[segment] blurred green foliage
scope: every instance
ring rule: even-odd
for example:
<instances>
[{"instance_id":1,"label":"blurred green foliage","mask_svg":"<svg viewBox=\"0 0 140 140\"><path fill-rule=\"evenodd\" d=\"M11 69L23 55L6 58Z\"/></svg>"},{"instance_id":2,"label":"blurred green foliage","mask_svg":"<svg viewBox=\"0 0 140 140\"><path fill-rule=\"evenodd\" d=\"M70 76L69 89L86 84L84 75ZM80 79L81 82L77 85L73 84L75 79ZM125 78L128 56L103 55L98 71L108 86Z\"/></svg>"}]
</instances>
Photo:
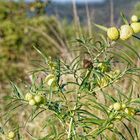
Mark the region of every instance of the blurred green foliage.
<instances>
[{"instance_id":1,"label":"blurred green foliage","mask_svg":"<svg viewBox=\"0 0 140 140\"><path fill-rule=\"evenodd\" d=\"M12 1L8 2L4 1L0 1L0 62L1 60L0 67L0 82L3 83L8 81L9 80L17 80L17 76L19 78L24 79L25 75L24 77L25 70L28 71L29 66L28 68L29 59L34 60L32 59L36 59L36 52L33 48L32 46L34 45L39 47L45 49L49 48L47 52L48 53L55 56L58 51L57 49L54 49L52 43L47 40L46 36L48 36L54 39L57 43L58 39L54 33L56 31L58 35L63 33L58 29L58 22L56 18L45 15L45 11L46 7L49 2L42 2L38 0L37 1L27 4L23 2L14 2ZM52 52L53 49L53 54Z\"/></svg>"},{"instance_id":2,"label":"blurred green foliage","mask_svg":"<svg viewBox=\"0 0 140 140\"><path fill-rule=\"evenodd\" d=\"M140 2L137 2L134 9L134 13L139 17L140 17Z\"/></svg>"}]
</instances>

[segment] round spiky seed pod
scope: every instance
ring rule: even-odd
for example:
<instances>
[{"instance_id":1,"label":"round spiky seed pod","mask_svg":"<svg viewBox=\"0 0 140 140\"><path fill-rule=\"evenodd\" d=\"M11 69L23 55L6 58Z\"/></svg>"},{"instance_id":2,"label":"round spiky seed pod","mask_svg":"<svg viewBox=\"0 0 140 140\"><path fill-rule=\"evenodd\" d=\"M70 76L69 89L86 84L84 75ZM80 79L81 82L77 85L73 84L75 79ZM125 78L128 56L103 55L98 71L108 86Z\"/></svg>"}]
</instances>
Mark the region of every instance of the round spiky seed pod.
<instances>
[{"instance_id":1,"label":"round spiky seed pod","mask_svg":"<svg viewBox=\"0 0 140 140\"><path fill-rule=\"evenodd\" d=\"M135 110L133 108L129 107L130 108L127 108L123 111L130 116L134 116L135 114Z\"/></svg>"},{"instance_id":2,"label":"round spiky seed pod","mask_svg":"<svg viewBox=\"0 0 140 140\"><path fill-rule=\"evenodd\" d=\"M126 108L126 104L124 103L121 105L122 109L125 109Z\"/></svg>"},{"instance_id":3,"label":"round spiky seed pod","mask_svg":"<svg viewBox=\"0 0 140 140\"><path fill-rule=\"evenodd\" d=\"M132 15L131 20L133 22L137 22L138 21L138 17L136 15Z\"/></svg>"},{"instance_id":4,"label":"round spiky seed pod","mask_svg":"<svg viewBox=\"0 0 140 140\"><path fill-rule=\"evenodd\" d=\"M30 99L32 100L29 100L29 105L33 106L33 105L37 104L36 103L34 99Z\"/></svg>"},{"instance_id":5,"label":"round spiky seed pod","mask_svg":"<svg viewBox=\"0 0 140 140\"><path fill-rule=\"evenodd\" d=\"M113 106L114 110L118 111L119 110L121 109L121 104L118 102L114 103Z\"/></svg>"},{"instance_id":6,"label":"round spiky seed pod","mask_svg":"<svg viewBox=\"0 0 140 140\"><path fill-rule=\"evenodd\" d=\"M108 66L106 63L99 63L97 67L103 72L109 72L110 70L109 64Z\"/></svg>"},{"instance_id":7,"label":"round spiky seed pod","mask_svg":"<svg viewBox=\"0 0 140 140\"><path fill-rule=\"evenodd\" d=\"M35 95L34 99L36 103L40 103L42 100L42 96L38 95Z\"/></svg>"},{"instance_id":8,"label":"round spiky seed pod","mask_svg":"<svg viewBox=\"0 0 140 140\"><path fill-rule=\"evenodd\" d=\"M130 38L133 34L133 30L131 26L127 25L122 25L120 31L120 39L122 40L126 40Z\"/></svg>"},{"instance_id":9,"label":"round spiky seed pod","mask_svg":"<svg viewBox=\"0 0 140 140\"><path fill-rule=\"evenodd\" d=\"M11 131L8 133L8 138L11 139L13 139L15 136L15 132Z\"/></svg>"},{"instance_id":10,"label":"round spiky seed pod","mask_svg":"<svg viewBox=\"0 0 140 140\"><path fill-rule=\"evenodd\" d=\"M108 28L107 33L107 35L109 39L114 41L118 39L119 39L119 30L115 27L110 27L112 28Z\"/></svg>"},{"instance_id":11,"label":"round spiky seed pod","mask_svg":"<svg viewBox=\"0 0 140 140\"><path fill-rule=\"evenodd\" d=\"M140 23L138 22L134 22L136 23L132 23L131 26L135 34L136 33L140 33Z\"/></svg>"},{"instance_id":12,"label":"round spiky seed pod","mask_svg":"<svg viewBox=\"0 0 140 140\"><path fill-rule=\"evenodd\" d=\"M30 100L34 97L33 96L31 93L27 93L25 96L25 100L29 101Z\"/></svg>"}]
</instances>

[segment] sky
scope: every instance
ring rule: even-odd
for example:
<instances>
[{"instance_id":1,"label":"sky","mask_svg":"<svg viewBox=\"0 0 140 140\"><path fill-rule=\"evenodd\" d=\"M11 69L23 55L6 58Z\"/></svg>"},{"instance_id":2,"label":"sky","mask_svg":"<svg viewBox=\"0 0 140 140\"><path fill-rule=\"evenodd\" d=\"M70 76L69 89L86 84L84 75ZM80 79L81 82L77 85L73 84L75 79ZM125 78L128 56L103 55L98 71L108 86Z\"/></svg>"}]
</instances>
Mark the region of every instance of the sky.
<instances>
[{"instance_id":1,"label":"sky","mask_svg":"<svg viewBox=\"0 0 140 140\"><path fill-rule=\"evenodd\" d=\"M100 2L104 0L75 0L78 2L87 2L85 1L92 2ZM54 0L52 1L61 2L68 2L72 0Z\"/></svg>"},{"instance_id":2,"label":"sky","mask_svg":"<svg viewBox=\"0 0 140 140\"><path fill-rule=\"evenodd\" d=\"M76 0L74 1L82 3L87 1L88 2L101 2L105 0ZM62 2L60 3L65 2L69 2L73 0L53 0L51 1L58 2ZM25 0L28 1L34 1L32 0Z\"/></svg>"}]
</instances>

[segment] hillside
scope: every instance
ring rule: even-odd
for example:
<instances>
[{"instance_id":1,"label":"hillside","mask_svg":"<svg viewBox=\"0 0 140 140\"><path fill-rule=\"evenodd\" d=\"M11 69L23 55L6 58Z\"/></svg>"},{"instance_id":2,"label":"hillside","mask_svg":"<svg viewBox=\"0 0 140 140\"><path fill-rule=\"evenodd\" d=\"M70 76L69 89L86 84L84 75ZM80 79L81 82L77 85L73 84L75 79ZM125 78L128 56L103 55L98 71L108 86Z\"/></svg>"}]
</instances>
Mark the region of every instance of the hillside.
<instances>
[{"instance_id":1,"label":"hillside","mask_svg":"<svg viewBox=\"0 0 140 140\"><path fill-rule=\"evenodd\" d=\"M109 24L110 22L110 7L109 0L104 1L106 2L100 3L90 3L88 4L89 10L90 15L92 22L96 22L100 24L105 24L103 23ZM63 19L67 18L69 22L70 21L73 19L73 8L72 3L54 3L54 2L50 4L48 8L47 6L47 14L50 15L56 15L56 14ZM116 24L118 24L120 23L119 16L121 11L124 12L125 15L130 16L128 15L132 14L132 9L133 9L135 5L139 0L114 0L114 19ZM86 9L85 4L77 4L78 13L80 18L80 20L82 23L86 23L87 19L86 13Z\"/></svg>"}]
</instances>

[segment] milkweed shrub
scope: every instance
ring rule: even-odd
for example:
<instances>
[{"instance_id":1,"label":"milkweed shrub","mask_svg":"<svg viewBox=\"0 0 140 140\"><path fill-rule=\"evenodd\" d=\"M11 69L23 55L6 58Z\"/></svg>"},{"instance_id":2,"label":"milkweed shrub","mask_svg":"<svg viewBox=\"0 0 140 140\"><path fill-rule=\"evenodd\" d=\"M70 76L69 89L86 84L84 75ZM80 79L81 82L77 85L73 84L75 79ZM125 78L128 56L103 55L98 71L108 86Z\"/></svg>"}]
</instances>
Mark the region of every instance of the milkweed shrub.
<instances>
[{"instance_id":1,"label":"milkweed shrub","mask_svg":"<svg viewBox=\"0 0 140 140\"><path fill-rule=\"evenodd\" d=\"M30 77L30 81L22 85L26 88L22 91L16 84L12 83L13 91L11 96L4 97L10 102L7 106L8 109L6 113L2 115L1 131L3 139L18 139L63 140L67 139L72 140L80 140L99 139L108 140L117 139L131 140L140 139L139 128L139 114L140 110L139 108L140 104L139 91L139 62L140 56L132 45L126 39L139 39L133 28L130 24L140 22L132 20L129 23L124 16L123 18L125 22L120 29L116 27L107 28L100 25L95 25L99 28L103 30L107 33L107 37L102 35L96 35L99 37L95 40L88 38L81 37L83 38L76 39L76 50L82 50L71 62L67 61L69 58L65 60L58 57L54 60L36 47L33 48L41 55L43 61L37 69L33 71ZM132 52L135 57L131 57L128 52ZM135 27L139 29L139 25Z\"/></svg>"}]
</instances>

